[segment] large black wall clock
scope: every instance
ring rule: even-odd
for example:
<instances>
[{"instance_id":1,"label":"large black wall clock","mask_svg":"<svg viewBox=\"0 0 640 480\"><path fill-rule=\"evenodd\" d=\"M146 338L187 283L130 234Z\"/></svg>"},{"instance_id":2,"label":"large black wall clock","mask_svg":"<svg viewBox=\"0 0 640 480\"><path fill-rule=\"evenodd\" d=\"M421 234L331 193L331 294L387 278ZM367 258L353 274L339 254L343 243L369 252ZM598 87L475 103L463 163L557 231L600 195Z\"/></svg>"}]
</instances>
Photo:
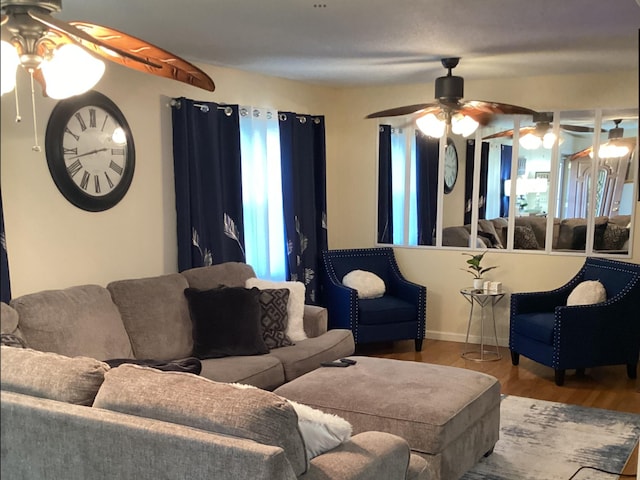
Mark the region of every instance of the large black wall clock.
<instances>
[{"instance_id":1,"label":"large black wall clock","mask_svg":"<svg viewBox=\"0 0 640 480\"><path fill-rule=\"evenodd\" d=\"M116 205L124 196L128 190L132 180L135 167L135 148L130 128L120 109L107 97L97 91L91 91L85 94L60 101L53 109L47 126L45 140L46 156L49 169L56 186L66 199L79 208L94 212L106 210Z\"/></svg>"},{"instance_id":2,"label":"large black wall clock","mask_svg":"<svg viewBox=\"0 0 640 480\"><path fill-rule=\"evenodd\" d=\"M447 194L451 192L456 182L458 174L458 157L455 145L452 139L447 138L447 145L445 148L444 171L444 193Z\"/></svg>"}]
</instances>

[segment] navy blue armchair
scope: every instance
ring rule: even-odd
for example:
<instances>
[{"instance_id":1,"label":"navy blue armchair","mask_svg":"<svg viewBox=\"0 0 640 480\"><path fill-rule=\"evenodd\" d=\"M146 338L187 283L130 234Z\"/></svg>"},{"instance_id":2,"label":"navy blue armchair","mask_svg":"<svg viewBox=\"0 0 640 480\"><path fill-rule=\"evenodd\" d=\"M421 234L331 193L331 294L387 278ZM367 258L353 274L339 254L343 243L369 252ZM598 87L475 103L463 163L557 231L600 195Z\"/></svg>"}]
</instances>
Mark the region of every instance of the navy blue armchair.
<instances>
[{"instance_id":1,"label":"navy blue armchair","mask_svg":"<svg viewBox=\"0 0 640 480\"><path fill-rule=\"evenodd\" d=\"M566 284L552 291L528 293L515 293L511 295L510 336L509 344L513 365L519 365L519 354L555 369L555 384L563 386L566 369L576 369L578 373L583 373L585 368L626 364L629 378L636 379L640 345L640 265L608 259L588 257L580 271ZM598 280L605 286L607 301L590 305L566 306L568 296L579 283L588 280Z\"/></svg>"},{"instance_id":2,"label":"navy blue armchair","mask_svg":"<svg viewBox=\"0 0 640 480\"><path fill-rule=\"evenodd\" d=\"M410 339L414 339L416 352L421 350L426 326L426 287L407 281L398 268L392 248L367 248L323 251L323 294L328 313L329 328L350 329L353 333L356 344ZM374 273L385 282L385 293L381 298L360 299L356 290L343 285L342 280L345 275L354 270L362 270Z\"/></svg>"}]
</instances>

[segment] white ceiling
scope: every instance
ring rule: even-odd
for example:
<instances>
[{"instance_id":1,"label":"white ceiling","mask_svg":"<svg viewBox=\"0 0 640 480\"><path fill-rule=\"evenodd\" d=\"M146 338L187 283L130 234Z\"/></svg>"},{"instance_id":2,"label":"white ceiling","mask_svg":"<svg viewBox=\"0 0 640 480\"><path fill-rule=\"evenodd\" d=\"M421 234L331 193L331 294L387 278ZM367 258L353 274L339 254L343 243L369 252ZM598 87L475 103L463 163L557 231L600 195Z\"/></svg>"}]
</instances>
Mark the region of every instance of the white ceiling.
<instances>
[{"instance_id":1,"label":"white ceiling","mask_svg":"<svg viewBox=\"0 0 640 480\"><path fill-rule=\"evenodd\" d=\"M64 20L80 20L111 27L141 38L190 60L327 85L374 85L430 82L445 72L440 62L441 57L458 56L463 58L454 73L469 79L615 71L623 69L638 69L638 44L640 20L640 0L325 0L317 3L312 0L63 0L63 10L57 17Z\"/></svg>"}]
</instances>

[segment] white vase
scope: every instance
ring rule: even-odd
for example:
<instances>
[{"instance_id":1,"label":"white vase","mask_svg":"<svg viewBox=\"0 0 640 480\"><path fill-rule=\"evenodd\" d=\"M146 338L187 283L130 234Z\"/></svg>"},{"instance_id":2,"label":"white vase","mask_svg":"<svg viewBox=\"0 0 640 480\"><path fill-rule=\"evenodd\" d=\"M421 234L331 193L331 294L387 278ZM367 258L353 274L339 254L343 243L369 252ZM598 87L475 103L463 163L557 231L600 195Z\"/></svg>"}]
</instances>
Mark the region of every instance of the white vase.
<instances>
[{"instance_id":1,"label":"white vase","mask_svg":"<svg viewBox=\"0 0 640 480\"><path fill-rule=\"evenodd\" d=\"M484 281L483 279L479 278L474 278L473 283L473 288L475 289L479 289L479 290L483 289Z\"/></svg>"}]
</instances>

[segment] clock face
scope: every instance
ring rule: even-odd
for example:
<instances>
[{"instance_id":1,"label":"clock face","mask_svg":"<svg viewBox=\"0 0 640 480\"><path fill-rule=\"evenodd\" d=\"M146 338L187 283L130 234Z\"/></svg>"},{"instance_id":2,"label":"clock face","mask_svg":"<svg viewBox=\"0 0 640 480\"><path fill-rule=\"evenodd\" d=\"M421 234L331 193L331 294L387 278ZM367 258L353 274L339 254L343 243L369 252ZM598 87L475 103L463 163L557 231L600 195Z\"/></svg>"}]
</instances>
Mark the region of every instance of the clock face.
<instances>
[{"instance_id":1,"label":"clock face","mask_svg":"<svg viewBox=\"0 0 640 480\"><path fill-rule=\"evenodd\" d=\"M451 139L447 139L447 145L445 149L444 170L444 193L447 194L452 191L457 179L458 171L458 160L457 151L453 142Z\"/></svg>"},{"instance_id":2,"label":"clock face","mask_svg":"<svg viewBox=\"0 0 640 480\"><path fill-rule=\"evenodd\" d=\"M46 152L49 169L56 185L65 198L78 207L90 211L103 211L116 205L125 195L132 180L135 163L135 151L130 129L122 113L114 103L102 94L93 91L84 95L63 100L56 105L49 120L46 133Z\"/></svg>"}]
</instances>

